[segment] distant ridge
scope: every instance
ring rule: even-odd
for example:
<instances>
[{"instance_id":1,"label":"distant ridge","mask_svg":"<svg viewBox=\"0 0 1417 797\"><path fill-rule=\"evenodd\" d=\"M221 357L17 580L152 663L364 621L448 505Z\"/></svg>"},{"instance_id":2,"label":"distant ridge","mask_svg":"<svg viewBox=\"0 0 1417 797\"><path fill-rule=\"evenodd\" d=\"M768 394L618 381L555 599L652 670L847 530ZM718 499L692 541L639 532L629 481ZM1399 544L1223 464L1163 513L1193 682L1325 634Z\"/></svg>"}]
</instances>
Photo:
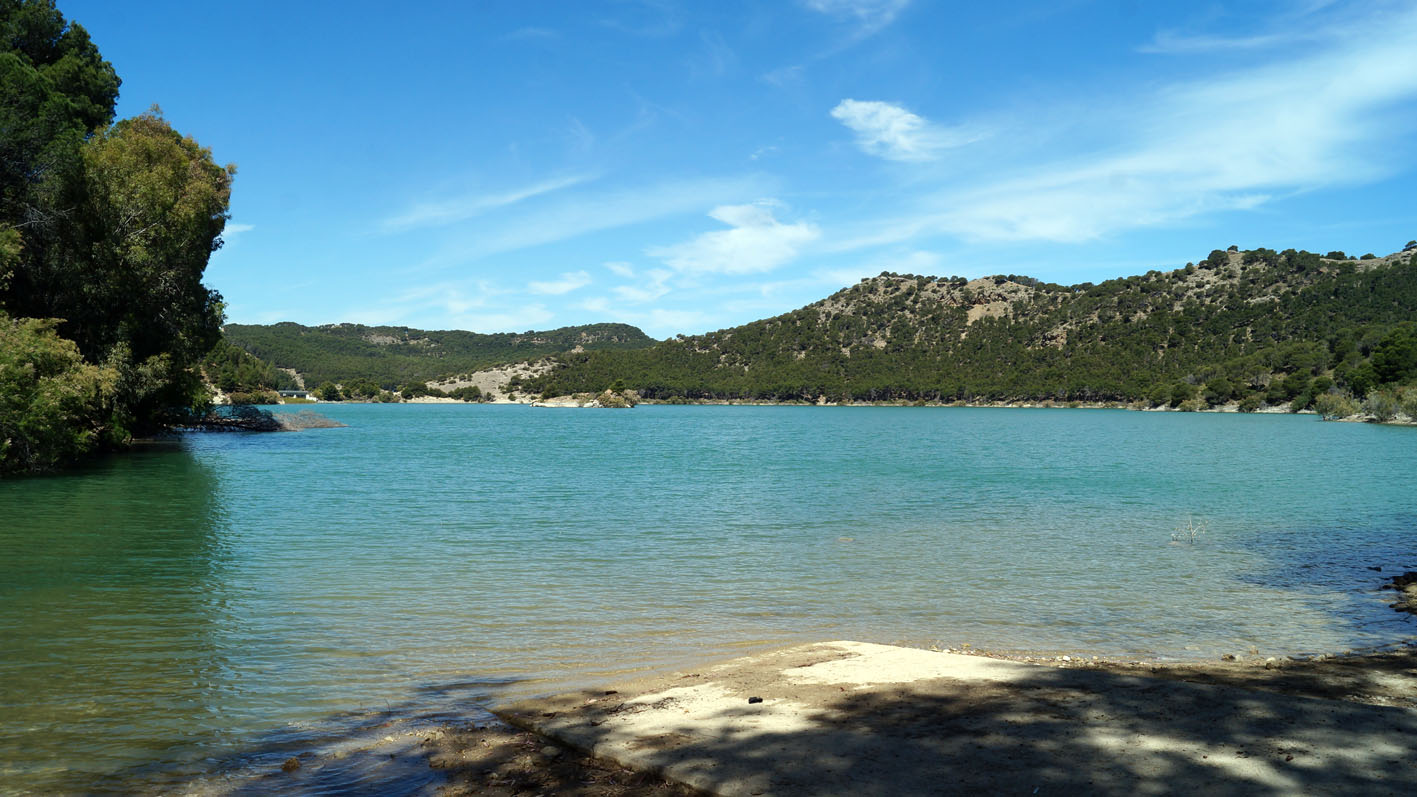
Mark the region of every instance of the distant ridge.
<instances>
[{"instance_id":1,"label":"distant ridge","mask_svg":"<svg viewBox=\"0 0 1417 797\"><path fill-rule=\"evenodd\" d=\"M457 330L421 330L407 327L375 326L347 323L311 327L289 322L266 325L227 324L223 330L226 340L276 367L295 370L308 385L369 380L387 389L473 371L498 364L541 357L578 348L588 350L644 348L655 342L633 325L609 323L564 327L552 330L486 334Z\"/></svg>"},{"instance_id":2,"label":"distant ridge","mask_svg":"<svg viewBox=\"0 0 1417 797\"><path fill-rule=\"evenodd\" d=\"M1323 393L1342 389L1360 397L1377 386L1417 382L1417 251L1351 259L1341 253L1215 250L1200 263L1092 284L1062 286L1011 274L972 280L883 273L793 312L728 329L670 340L637 351L588 351L557 356L556 368L526 385L529 390L555 395L601 390L618 379L647 399L715 399L785 401L1139 401L1195 408L1238 401L1249 410L1269 403L1306 407Z\"/></svg>"}]
</instances>

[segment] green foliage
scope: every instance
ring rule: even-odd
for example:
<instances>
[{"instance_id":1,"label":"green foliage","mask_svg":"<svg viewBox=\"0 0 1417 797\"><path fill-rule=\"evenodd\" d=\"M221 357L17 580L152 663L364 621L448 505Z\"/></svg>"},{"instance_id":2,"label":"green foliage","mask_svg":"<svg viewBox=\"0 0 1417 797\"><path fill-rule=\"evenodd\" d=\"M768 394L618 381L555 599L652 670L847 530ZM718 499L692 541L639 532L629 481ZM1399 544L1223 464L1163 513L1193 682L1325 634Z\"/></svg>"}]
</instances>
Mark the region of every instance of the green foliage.
<instances>
[{"instance_id":1,"label":"green foliage","mask_svg":"<svg viewBox=\"0 0 1417 797\"><path fill-rule=\"evenodd\" d=\"M1314 410L1325 420L1335 420L1349 417L1356 414L1359 410L1359 405L1349 395L1338 393L1327 393L1314 400Z\"/></svg>"},{"instance_id":2,"label":"green foliage","mask_svg":"<svg viewBox=\"0 0 1417 797\"><path fill-rule=\"evenodd\" d=\"M1325 259L1336 260L1349 260L1348 256L1341 250L1335 250L1330 252L1325 255Z\"/></svg>"},{"instance_id":3,"label":"green foliage","mask_svg":"<svg viewBox=\"0 0 1417 797\"><path fill-rule=\"evenodd\" d=\"M1411 422L1417 422L1417 387L1407 387L1398 392L1398 396L1400 409L1408 418Z\"/></svg>"},{"instance_id":4,"label":"green foliage","mask_svg":"<svg viewBox=\"0 0 1417 797\"><path fill-rule=\"evenodd\" d=\"M208 151L174 131L156 111L111 124L119 80L80 25L67 23L49 0L0 0L0 257L0 307L17 325L44 318L45 331L72 342L85 365L96 368L106 386L102 422L80 413L60 413L75 424L74 440L121 440L129 432L152 432L186 411L203 407L207 395L197 368L219 339L220 297L200 283L208 258L217 245L227 216L232 169L215 166ZM63 434L26 437L58 446L53 455L30 452L20 459L42 468L94 447L90 442L61 446ZM88 372L75 366L60 382L85 382Z\"/></svg>"},{"instance_id":5,"label":"green foliage","mask_svg":"<svg viewBox=\"0 0 1417 797\"><path fill-rule=\"evenodd\" d=\"M1377 390L1369 394L1362 403L1362 411L1378 422L1387 422L1393 420L1400 409L1400 404L1397 396L1392 390Z\"/></svg>"},{"instance_id":6,"label":"green foliage","mask_svg":"<svg viewBox=\"0 0 1417 797\"><path fill-rule=\"evenodd\" d=\"M382 391L380 385L370 380L364 379L355 379L342 385L342 391L350 399L372 399L378 396Z\"/></svg>"},{"instance_id":7,"label":"green foliage","mask_svg":"<svg viewBox=\"0 0 1417 797\"><path fill-rule=\"evenodd\" d=\"M457 330L429 331L400 327L372 327L355 324L342 324L312 327L287 322L271 325L225 325L226 339L278 367L295 369L310 385L326 380L348 384L355 380L369 380L387 389L410 383L420 383L510 362L532 359L580 347L586 350L647 348L655 342L637 328L622 324L597 324L521 333L482 334Z\"/></svg>"},{"instance_id":8,"label":"green foliage","mask_svg":"<svg viewBox=\"0 0 1417 797\"><path fill-rule=\"evenodd\" d=\"M1417 324L1405 324L1393 330L1373 349L1370 360L1377 383L1384 384L1417 380Z\"/></svg>"},{"instance_id":9,"label":"green foliage","mask_svg":"<svg viewBox=\"0 0 1417 797\"><path fill-rule=\"evenodd\" d=\"M1211 404L1241 401L1252 410L1266 402L1304 404L1336 385L1360 395L1380 383L1372 361L1375 351L1390 352L1377 363L1406 363L1400 330L1417 312L1417 265L1389 260L1363 272L1304 251L1259 249L1241 254L1237 268L1226 252L1211 253L1208 269L1151 274L1068 287L1003 276L974 281L895 275L868 279L813 305L735 328L665 341L642 351L582 351L558 356L551 372L513 387L535 395L593 393L619 380L646 399L812 401L822 397L832 401L1145 401L1176 406L1198 397L1185 390L1203 384L1199 397ZM971 307L1007 307L1002 317L971 315ZM1394 364L1391 374L1408 374Z\"/></svg>"},{"instance_id":10,"label":"green foliage","mask_svg":"<svg viewBox=\"0 0 1417 797\"><path fill-rule=\"evenodd\" d=\"M294 381L289 375L222 339L212 349L203 360L202 367L207 380L224 393L252 393L295 388Z\"/></svg>"},{"instance_id":11,"label":"green foliage","mask_svg":"<svg viewBox=\"0 0 1417 797\"><path fill-rule=\"evenodd\" d=\"M280 395L274 390L255 390L248 392L235 391L228 394L229 401L234 406L239 406L265 404L280 404Z\"/></svg>"},{"instance_id":12,"label":"green foliage","mask_svg":"<svg viewBox=\"0 0 1417 797\"><path fill-rule=\"evenodd\" d=\"M1192 400L1195 396L1197 391L1195 387L1183 382L1177 382L1170 388L1169 395L1169 403L1173 408L1179 407L1184 403Z\"/></svg>"},{"instance_id":13,"label":"green foliage","mask_svg":"<svg viewBox=\"0 0 1417 797\"><path fill-rule=\"evenodd\" d=\"M112 370L85 363L75 344L58 336L54 330L55 322L32 319L13 319L0 311L0 474L49 469L72 461L104 445L124 440L124 431L112 425L112 409L118 375Z\"/></svg>"},{"instance_id":14,"label":"green foliage","mask_svg":"<svg viewBox=\"0 0 1417 797\"><path fill-rule=\"evenodd\" d=\"M1216 405L1228 403L1235 394L1236 388L1229 379L1223 376L1217 376L1207 381L1203 395L1208 404Z\"/></svg>"},{"instance_id":15,"label":"green foliage","mask_svg":"<svg viewBox=\"0 0 1417 797\"><path fill-rule=\"evenodd\" d=\"M332 382L326 381L321 384L312 392L315 397L323 401L340 401L344 400L344 396L339 387Z\"/></svg>"},{"instance_id":16,"label":"green foliage","mask_svg":"<svg viewBox=\"0 0 1417 797\"><path fill-rule=\"evenodd\" d=\"M480 402L484 400L484 395L479 387L475 385L461 387L446 391L446 395L464 402Z\"/></svg>"}]
</instances>

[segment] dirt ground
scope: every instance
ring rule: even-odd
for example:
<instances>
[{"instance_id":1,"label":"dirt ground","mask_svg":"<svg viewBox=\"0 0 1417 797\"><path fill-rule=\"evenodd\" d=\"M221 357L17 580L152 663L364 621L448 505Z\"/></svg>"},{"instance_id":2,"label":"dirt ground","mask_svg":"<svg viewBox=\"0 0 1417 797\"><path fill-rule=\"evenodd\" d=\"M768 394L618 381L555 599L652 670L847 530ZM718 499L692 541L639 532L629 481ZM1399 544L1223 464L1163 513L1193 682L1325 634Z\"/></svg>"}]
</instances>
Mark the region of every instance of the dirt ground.
<instances>
[{"instance_id":1,"label":"dirt ground","mask_svg":"<svg viewBox=\"0 0 1417 797\"><path fill-rule=\"evenodd\" d=\"M616 797L633 795L647 797L685 797L701 793L654 775L632 771L611 762L603 761L549 741L535 734L505 726L463 730L447 729L442 736L424 742L431 750L430 765L445 772L451 781L436 792L449 797L484 794L488 797L507 797L526 795L573 795L577 797Z\"/></svg>"}]
</instances>

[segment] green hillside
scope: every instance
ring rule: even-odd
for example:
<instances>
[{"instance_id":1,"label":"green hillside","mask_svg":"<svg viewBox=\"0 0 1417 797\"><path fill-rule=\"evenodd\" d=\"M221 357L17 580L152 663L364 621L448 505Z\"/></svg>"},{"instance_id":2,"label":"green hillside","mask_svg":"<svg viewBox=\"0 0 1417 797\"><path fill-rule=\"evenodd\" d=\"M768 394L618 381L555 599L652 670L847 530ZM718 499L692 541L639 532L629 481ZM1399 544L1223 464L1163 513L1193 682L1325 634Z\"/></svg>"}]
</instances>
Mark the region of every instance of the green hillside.
<instances>
[{"instance_id":1,"label":"green hillside","mask_svg":"<svg viewBox=\"0 0 1417 797\"><path fill-rule=\"evenodd\" d=\"M793 312L726 330L670 340L644 350L586 352L560 356L560 366L529 386L550 395L599 390L617 380L656 399L1007 401L1011 400L1136 401L1194 406L1241 401L1246 408L1293 401L1299 408L1336 389L1361 397L1376 387L1417 381L1417 253L1351 259L1342 255L1261 249L1247 252L1216 250L1199 264L1092 284L1064 286L1012 275L971 280L883 273Z\"/></svg>"},{"instance_id":2,"label":"green hillside","mask_svg":"<svg viewBox=\"0 0 1417 797\"><path fill-rule=\"evenodd\" d=\"M426 331L412 328L342 324L311 327L285 322L272 325L227 324L223 331L226 340L276 367L294 369L311 388L324 382L344 383L370 381L388 390L506 362L532 359L581 347L587 350L644 348L655 342L636 327L623 324L596 324L522 333L482 334L458 330Z\"/></svg>"}]
</instances>

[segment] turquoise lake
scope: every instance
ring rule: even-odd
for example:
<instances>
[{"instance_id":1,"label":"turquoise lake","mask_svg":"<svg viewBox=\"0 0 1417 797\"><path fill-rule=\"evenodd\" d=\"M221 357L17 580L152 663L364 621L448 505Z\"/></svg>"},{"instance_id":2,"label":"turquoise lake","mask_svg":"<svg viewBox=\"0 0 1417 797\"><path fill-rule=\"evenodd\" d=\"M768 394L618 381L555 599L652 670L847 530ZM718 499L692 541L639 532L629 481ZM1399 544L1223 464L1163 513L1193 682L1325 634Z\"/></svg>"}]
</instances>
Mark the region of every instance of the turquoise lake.
<instances>
[{"instance_id":1,"label":"turquoise lake","mask_svg":"<svg viewBox=\"0 0 1417 797\"><path fill-rule=\"evenodd\" d=\"M475 718L494 702L792 642L831 639L1130 657L1213 658L1224 653L1298 655L1391 645L1417 636L1412 618L1388 610L1382 577L1417 566L1417 428L1319 422L1313 416L1150 413L1099 410L645 406L622 412L469 405L321 405L319 411L350 426L283 434L187 434L65 475L0 483L0 792L144 791L269 763L374 717ZM1188 522L1206 528L1193 542L1172 539Z\"/></svg>"}]
</instances>

